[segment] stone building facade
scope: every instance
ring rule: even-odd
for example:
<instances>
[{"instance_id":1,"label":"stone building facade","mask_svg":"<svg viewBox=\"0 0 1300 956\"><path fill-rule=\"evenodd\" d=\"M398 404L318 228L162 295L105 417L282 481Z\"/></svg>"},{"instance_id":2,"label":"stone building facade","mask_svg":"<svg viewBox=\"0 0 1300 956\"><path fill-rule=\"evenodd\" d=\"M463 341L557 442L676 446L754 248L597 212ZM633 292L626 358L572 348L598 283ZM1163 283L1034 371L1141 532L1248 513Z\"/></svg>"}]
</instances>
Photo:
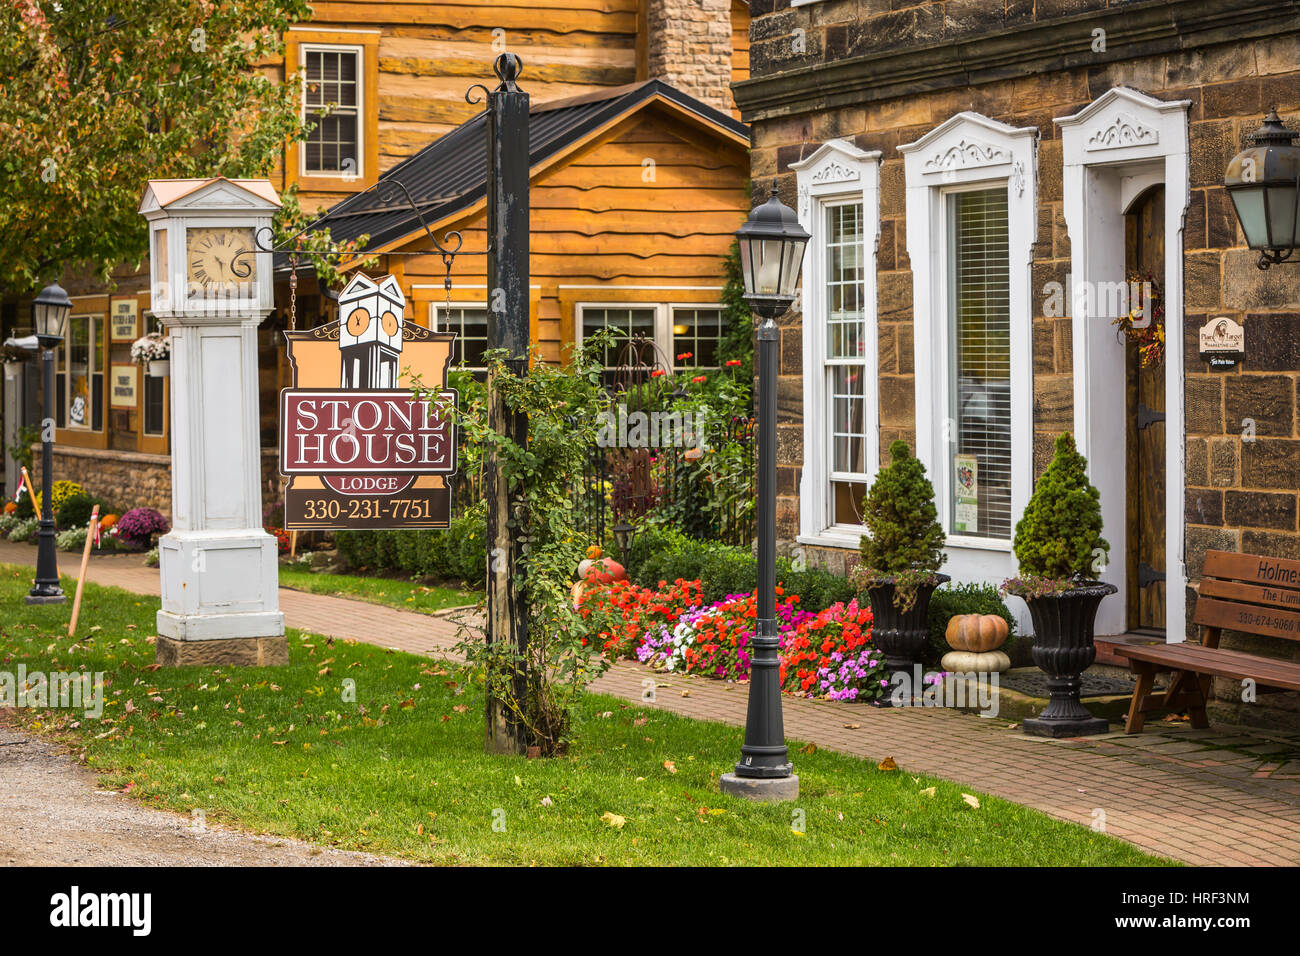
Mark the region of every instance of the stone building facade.
<instances>
[{"instance_id":1,"label":"stone building facade","mask_svg":"<svg viewBox=\"0 0 1300 956\"><path fill-rule=\"evenodd\" d=\"M1074 432L1101 493L1111 557L1104 575L1122 590L1102 606L1098 634L1148 631L1181 640L1207 548L1300 558L1297 494L1300 478L1300 266L1257 269L1223 185L1226 166L1273 106L1291 129L1300 130L1300 4L1233 0L756 0L751 6L751 79L735 84L736 99L753 132L753 195L766 195L772 181L812 234L798 306L782 319L778 507L780 534L837 571L855 564L860 496L896 438L908 441L933 476L949 541L947 570L958 580L997 582L1015 571L1010 534L1060 432ZM1148 365L1114 321L1152 294L1168 335L1162 361ZM1246 359L1229 370L1212 370L1199 353L1199 329L1224 315L1245 327Z\"/></svg>"}]
</instances>

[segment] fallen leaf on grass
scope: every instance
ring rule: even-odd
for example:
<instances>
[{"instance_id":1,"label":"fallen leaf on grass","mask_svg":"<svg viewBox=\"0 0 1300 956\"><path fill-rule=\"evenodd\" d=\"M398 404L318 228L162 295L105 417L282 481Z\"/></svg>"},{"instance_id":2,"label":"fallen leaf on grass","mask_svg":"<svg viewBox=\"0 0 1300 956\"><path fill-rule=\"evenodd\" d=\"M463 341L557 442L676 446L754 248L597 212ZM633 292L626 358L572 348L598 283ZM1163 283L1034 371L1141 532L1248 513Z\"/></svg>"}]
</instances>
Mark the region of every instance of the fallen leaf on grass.
<instances>
[{"instance_id":1,"label":"fallen leaf on grass","mask_svg":"<svg viewBox=\"0 0 1300 956\"><path fill-rule=\"evenodd\" d=\"M624 826L626 822L626 818L608 811L601 815L602 820L610 827L621 830Z\"/></svg>"},{"instance_id":2,"label":"fallen leaf on grass","mask_svg":"<svg viewBox=\"0 0 1300 956\"><path fill-rule=\"evenodd\" d=\"M933 798L936 794L936 786L930 786L930 787L920 790L919 793L926 796Z\"/></svg>"},{"instance_id":3,"label":"fallen leaf on grass","mask_svg":"<svg viewBox=\"0 0 1300 956\"><path fill-rule=\"evenodd\" d=\"M980 802L977 797L966 793L961 794L963 800L974 809L980 809Z\"/></svg>"},{"instance_id":4,"label":"fallen leaf on grass","mask_svg":"<svg viewBox=\"0 0 1300 956\"><path fill-rule=\"evenodd\" d=\"M663 764L664 768L671 774L675 774L677 771L674 762L670 760L666 760Z\"/></svg>"},{"instance_id":5,"label":"fallen leaf on grass","mask_svg":"<svg viewBox=\"0 0 1300 956\"><path fill-rule=\"evenodd\" d=\"M453 710L458 713L465 713L468 709L467 705L454 705Z\"/></svg>"},{"instance_id":6,"label":"fallen leaf on grass","mask_svg":"<svg viewBox=\"0 0 1300 956\"><path fill-rule=\"evenodd\" d=\"M898 767L893 757L892 756L888 756L878 764L878 770L885 771L896 771Z\"/></svg>"},{"instance_id":7,"label":"fallen leaf on grass","mask_svg":"<svg viewBox=\"0 0 1300 956\"><path fill-rule=\"evenodd\" d=\"M800 753L811 755L817 753L817 746L813 743L810 742L799 750Z\"/></svg>"},{"instance_id":8,"label":"fallen leaf on grass","mask_svg":"<svg viewBox=\"0 0 1300 956\"><path fill-rule=\"evenodd\" d=\"M860 729L861 725L856 723L851 723L843 725L845 729Z\"/></svg>"},{"instance_id":9,"label":"fallen leaf on grass","mask_svg":"<svg viewBox=\"0 0 1300 956\"><path fill-rule=\"evenodd\" d=\"M401 709L410 709L416 707L414 699L409 699L402 702L400 706Z\"/></svg>"}]
</instances>

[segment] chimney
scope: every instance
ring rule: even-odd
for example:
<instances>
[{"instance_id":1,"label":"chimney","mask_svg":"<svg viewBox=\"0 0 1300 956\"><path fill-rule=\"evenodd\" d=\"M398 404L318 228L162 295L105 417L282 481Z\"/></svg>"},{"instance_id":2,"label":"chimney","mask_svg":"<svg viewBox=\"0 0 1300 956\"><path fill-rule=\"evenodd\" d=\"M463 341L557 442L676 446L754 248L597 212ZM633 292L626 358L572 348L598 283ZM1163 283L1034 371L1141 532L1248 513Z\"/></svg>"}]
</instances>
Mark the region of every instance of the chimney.
<instances>
[{"instance_id":1,"label":"chimney","mask_svg":"<svg viewBox=\"0 0 1300 956\"><path fill-rule=\"evenodd\" d=\"M732 77L732 0L641 0L644 35L641 39L645 52L644 78L659 78L681 91L725 113L733 113L735 108L730 88Z\"/></svg>"}]
</instances>

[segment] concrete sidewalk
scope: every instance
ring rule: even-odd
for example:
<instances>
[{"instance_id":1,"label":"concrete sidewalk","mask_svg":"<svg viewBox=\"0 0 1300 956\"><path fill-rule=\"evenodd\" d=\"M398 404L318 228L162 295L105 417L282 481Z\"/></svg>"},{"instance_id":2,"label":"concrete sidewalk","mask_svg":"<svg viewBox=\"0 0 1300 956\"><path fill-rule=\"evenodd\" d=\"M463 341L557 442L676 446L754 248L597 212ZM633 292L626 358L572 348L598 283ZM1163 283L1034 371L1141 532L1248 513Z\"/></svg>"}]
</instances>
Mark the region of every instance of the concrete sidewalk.
<instances>
[{"instance_id":1,"label":"concrete sidewalk","mask_svg":"<svg viewBox=\"0 0 1300 956\"><path fill-rule=\"evenodd\" d=\"M1129 737L1119 733L1085 739L1059 740L1026 737L1008 722L938 709L878 709L863 705L786 698L784 710L788 736L877 761L891 755L904 771L937 775L1083 825L1104 825L1105 831L1155 853L1201 865L1300 865L1300 736L1219 725L1201 732L1180 724L1153 722L1150 733ZM448 657L457 639L455 621L336 597L280 589L280 602L289 626L322 635L359 640L416 653ZM747 685L659 674L635 663L620 662L596 685L595 690L688 716L744 726ZM88 580L145 594L159 594L158 570L144 567L138 558L108 557L92 560ZM35 564L35 548L0 541L0 563ZM642 700L647 679L654 681L655 701Z\"/></svg>"}]
</instances>

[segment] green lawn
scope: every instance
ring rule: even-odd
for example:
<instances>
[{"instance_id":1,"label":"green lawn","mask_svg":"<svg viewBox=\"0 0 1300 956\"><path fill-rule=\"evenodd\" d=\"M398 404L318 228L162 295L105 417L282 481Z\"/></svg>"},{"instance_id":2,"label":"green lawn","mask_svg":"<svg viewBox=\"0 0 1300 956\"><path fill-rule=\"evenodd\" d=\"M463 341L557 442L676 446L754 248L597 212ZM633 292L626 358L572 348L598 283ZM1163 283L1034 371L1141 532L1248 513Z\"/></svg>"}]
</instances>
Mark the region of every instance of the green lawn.
<instances>
[{"instance_id":1,"label":"green lawn","mask_svg":"<svg viewBox=\"0 0 1300 956\"><path fill-rule=\"evenodd\" d=\"M448 587L427 587L408 580L316 572L280 565L279 583L283 587L319 594L334 595L426 613L432 613L449 608L476 604L481 594Z\"/></svg>"},{"instance_id":2,"label":"green lawn","mask_svg":"<svg viewBox=\"0 0 1300 956\"><path fill-rule=\"evenodd\" d=\"M88 719L79 712L17 710L20 720L65 740L75 754L106 775L102 785L186 814L201 808L208 821L432 863L647 864L877 864L1138 865L1163 863L1125 843L980 793L974 809L957 785L895 771L831 752L795 753L803 793L794 805L756 805L720 794L716 776L735 762L740 741L738 729L682 718L595 694L583 706L577 742L569 756L554 760L490 757L482 753L483 701L479 687L456 667L367 645L290 632L291 666L271 669L195 668L152 671L154 599L89 585L78 641L64 637L68 608L23 605L32 570L0 565L0 669L104 671L110 681L103 720ZM355 682L355 702L345 700L346 681Z\"/></svg>"}]
</instances>

